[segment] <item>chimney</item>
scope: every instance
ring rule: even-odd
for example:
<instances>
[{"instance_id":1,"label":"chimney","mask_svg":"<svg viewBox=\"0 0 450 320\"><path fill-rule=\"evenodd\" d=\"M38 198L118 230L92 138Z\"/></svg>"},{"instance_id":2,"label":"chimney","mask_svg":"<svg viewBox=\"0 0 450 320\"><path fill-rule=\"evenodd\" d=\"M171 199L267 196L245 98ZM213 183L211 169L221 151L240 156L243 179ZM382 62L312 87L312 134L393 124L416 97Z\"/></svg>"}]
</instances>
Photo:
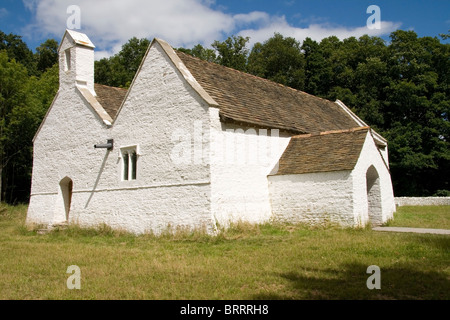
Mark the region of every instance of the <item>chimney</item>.
<instances>
[{"instance_id":1,"label":"chimney","mask_svg":"<svg viewBox=\"0 0 450 320\"><path fill-rule=\"evenodd\" d=\"M73 30L66 30L58 50L59 58L60 90L71 89L77 86L87 88L95 97L96 95L94 88L94 45L86 35Z\"/></svg>"}]
</instances>

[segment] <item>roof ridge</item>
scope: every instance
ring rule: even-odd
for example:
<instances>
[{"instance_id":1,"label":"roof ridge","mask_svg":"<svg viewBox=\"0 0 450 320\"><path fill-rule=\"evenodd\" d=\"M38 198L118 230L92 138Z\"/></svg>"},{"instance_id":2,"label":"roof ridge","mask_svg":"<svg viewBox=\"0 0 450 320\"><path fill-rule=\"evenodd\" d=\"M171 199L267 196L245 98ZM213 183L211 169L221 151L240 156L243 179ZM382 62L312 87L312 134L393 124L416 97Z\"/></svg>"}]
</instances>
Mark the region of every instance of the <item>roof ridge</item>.
<instances>
[{"instance_id":1,"label":"roof ridge","mask_svg":"<svg viewBox=\"0 0 450 320\"><path fill-rule=\"evenodd\" d=\"M292 138L306 138L316 136L321 136L333 134L347 133L358 132L356 131L368 130L372 128L369 126L364 126L362 127L357 127L348 129L338 130L323 131L323 132L316 133L302 134L293 136Z\"/></svg>"}]
</instances>

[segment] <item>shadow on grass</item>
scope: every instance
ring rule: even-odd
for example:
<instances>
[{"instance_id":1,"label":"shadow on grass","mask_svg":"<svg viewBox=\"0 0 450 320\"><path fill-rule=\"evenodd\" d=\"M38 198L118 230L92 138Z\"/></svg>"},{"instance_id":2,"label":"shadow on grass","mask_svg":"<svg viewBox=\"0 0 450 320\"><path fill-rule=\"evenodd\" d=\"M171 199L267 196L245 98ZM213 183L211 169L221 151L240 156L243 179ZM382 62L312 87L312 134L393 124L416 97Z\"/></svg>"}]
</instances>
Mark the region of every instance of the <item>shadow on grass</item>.
<instances>
[{"instance_id":1,"label":"shadow on grass","mask_svg":"<svg viewBox=\"0 0 450 320\"><path fill-rule=\"evenodd\" d=\"M367 289L366 281L372 274L365 273L368 266L355 263L342 266L339 270L333 269L305 269L277 275L282 278L290 281L285 295L278 292L267 292L254 295L252 299L261 300L284 300L288 299L309 300L389 300L393 299L406 300L450 300L450 281L446 275L433 271L423 271L416 269L410 265L397 265L393 267L386 267L380 266L381 289Z\"/></svg>"},{"instance_id":2,"label":"shadow on grass","mask_svg":"<svg viewBox=\"0 0 450 320\"><path fill-rule=\"evenodd\" d=\"M435 248L443 251L444 252L450 252L450 236L446 235L425 235L417 234L415 237L415 242L424 245L424 244L430 247L431 248Z\"/></svg>"}]
</instances>

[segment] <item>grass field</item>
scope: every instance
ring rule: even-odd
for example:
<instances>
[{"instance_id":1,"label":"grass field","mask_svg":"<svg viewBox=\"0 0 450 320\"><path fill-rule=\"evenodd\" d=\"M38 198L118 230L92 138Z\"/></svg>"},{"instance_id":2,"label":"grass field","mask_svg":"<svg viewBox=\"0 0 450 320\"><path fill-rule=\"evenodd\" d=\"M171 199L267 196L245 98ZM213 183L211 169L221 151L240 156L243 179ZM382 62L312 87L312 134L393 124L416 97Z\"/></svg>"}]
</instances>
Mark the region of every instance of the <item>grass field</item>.
<instances>
[{"instance_id":1,"label":"grass field","mask_svg":"<svg viewBox=\"0 0 450 320\"><path fill-rule=\"evenodd\" d=\"M238 225L214 237L201 234L181 234L157 238L149 235L137 236L112 231L106 227L85 230L75 227L42 235L23 227L27 206L8 207L3 204L0 208L0 299L151 299L155 300L182 299L216 300L269 299L429 299L449 300L450 296L450 236L377 232L370 229L313 228L304 226L268 225L255 226ZM390 225L414 226L443 228L449 226L450 207L401 207ZM369 265L378 265L381 271L381 289L369 290L365 284L369 276L366 272ZM71 274L65 273L70 265L77 265L81 271L81 290L68 290L66 283Z\"/></svg>"},{"instance_id":2,"label":"grass field","mask_svg":"<svg viewBox=\"0 0 450 320\"><path fill-rule=\"evenodd\" d=\"M394 214L394 219L386 224L386 226L397 227L408 227L429 228L446 229L450 229L450 211L449 206L429 206L425 207L415 206L406 206L404 207L400 207L397 213Z\"/></svg>"}]
</instances>

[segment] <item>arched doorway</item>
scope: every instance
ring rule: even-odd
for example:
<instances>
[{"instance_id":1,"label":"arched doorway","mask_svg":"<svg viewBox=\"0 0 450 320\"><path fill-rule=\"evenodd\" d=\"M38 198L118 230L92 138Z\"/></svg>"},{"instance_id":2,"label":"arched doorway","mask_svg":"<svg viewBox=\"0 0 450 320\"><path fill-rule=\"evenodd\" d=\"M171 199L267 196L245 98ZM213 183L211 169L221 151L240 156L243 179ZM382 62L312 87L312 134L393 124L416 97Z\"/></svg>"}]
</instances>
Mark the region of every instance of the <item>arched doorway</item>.
<instances>
[{"instance_id":1,"label":"arched doorway","mask_svg":"<svg viewBox=\"0 0 450 320\"><path fill-rule=\"evenodd\" d=\"M368 207L368 214L370 223L374 226L382 224L382 206L381 202L380 179L378 173L374 166L371 166L366 173L366 184Z\"/></svg>"},{"instance_id":2,"label":"arched doorway","mask_svg":"<svg viewBox=\"0 0 450 320\"><path fill-rule=\"evenodd\" d=\"M68 177L66 177L60 181L60 191L62 196L64 212L65 212L65 221L68 222L69 218L69 214L71 206L72 199L73 185L73 181Z\"/></svg>"}]
</instances>

